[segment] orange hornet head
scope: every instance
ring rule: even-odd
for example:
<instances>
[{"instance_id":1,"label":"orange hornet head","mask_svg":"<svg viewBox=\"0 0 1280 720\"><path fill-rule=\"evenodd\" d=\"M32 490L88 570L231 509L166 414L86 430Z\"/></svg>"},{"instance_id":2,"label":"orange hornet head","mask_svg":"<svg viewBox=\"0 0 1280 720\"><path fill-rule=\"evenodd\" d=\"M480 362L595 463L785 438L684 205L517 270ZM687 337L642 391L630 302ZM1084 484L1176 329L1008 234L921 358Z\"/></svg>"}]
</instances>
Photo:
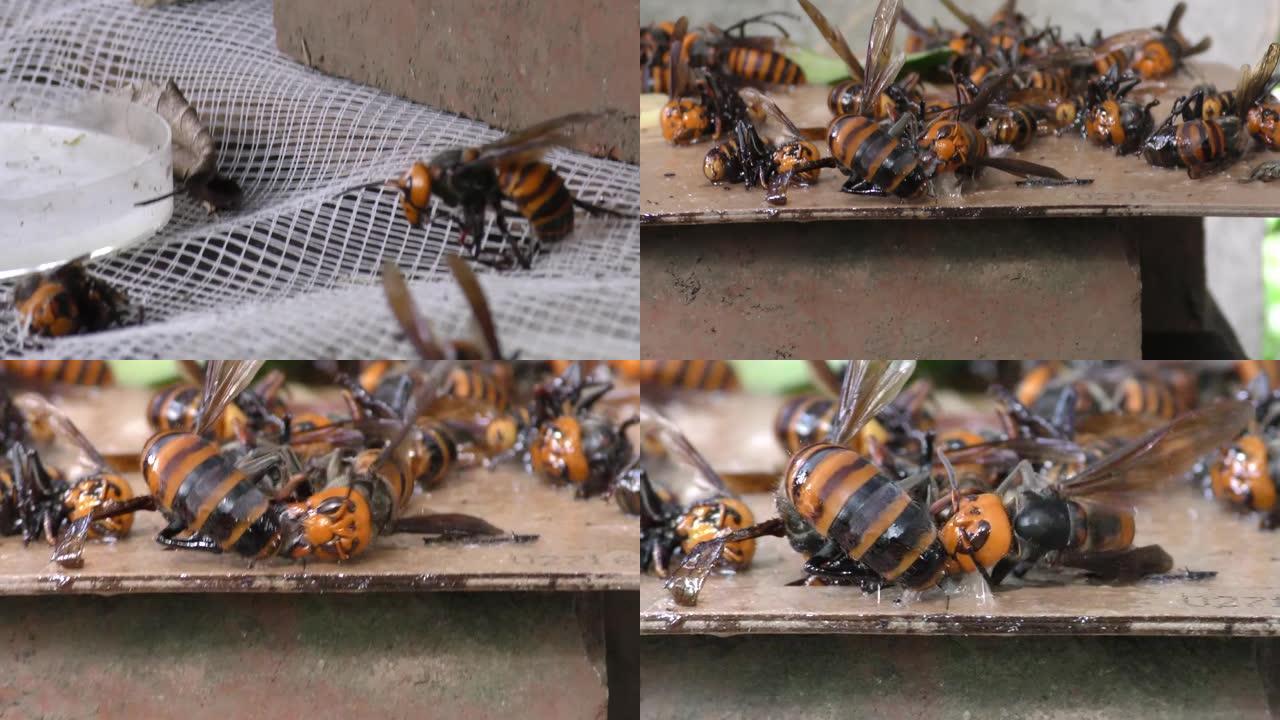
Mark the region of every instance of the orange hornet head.
<instances>
[{"instance_id":1,"label":"orange hornet head","mask_svg":"<svg viewBox=\"0 0 1280 720\"><path fill-rule=\"evenodd\" d=\"M119 502L131 499L133 495L132 489L124 478L114 473L102 473L79 480L65 495L64 502L68 510L68 520L74 521L86 516L109 502ZM95 539L107 537L120 538L128 534L133 524L134 513L127 513L92 522L89 529L88 538Z\"/></svg>"},{"instance_id":2,"label":"orange hornet head","mask_svg":"<svg viewBox=\"0 0 1280 720\"><path fill-rule=\"evenodd\" d=\"M401 205L407 220L413 227L419 227L422 219L422 213L426 210L431 194L432 173L425 163L418 161L397 180L387 181L386 186L397 188L401 193Z\"/></svg>"},{"instance_id":3,"label":"orange hornet head","mask_svg":"<svg viewBox=\"0 0 1280 720\"><path fill-rule=\"evenodd\" d=\"M281 548L281 553L291 558L311 557L319 560L344 561L362 553L371 545L373 533L372 515L368 501L364 494L349 487L335 487L314 494L302 503L293 503L286 512L286 521L294 525L286 533L285 541Z\"/></svg>"},{"instance_id":4,"label":"orange hornet head","mask_svg":"<svg viewBox=\"0 0 1280 720\"><path fill-rule=\"evenodd\" d=\"M956 570L964 572L975 572L979 563L983 568L990 569L1011 551L1013 544L1013 528L1007 512L999 496L991 493L969 493L960 498L956 511L946 520L939 533L941 542L948 555L948 574L959 574Z\"/></svg>"},{"instance_id":5,"label":"orange hornet head","mask_svg":"<svg viewBox=\"0 0 1280 720\"><path fill-rule=\"evenodd\" d=\"M723 530L741 530L753 524L755 519L748 507L737 498L720 498L693 505L679 520L676 532L681 541L683 551L687 554L692 552L699 544L712 540ZM754 538L725 544L723 551L723 558L726 565L738 571L750 566L756 547Z\"/></svg>"},{"instance_id":6,"label":"orange hornet head","mask_svg":"<svg viewBox=\"0 0 1280 720\"><path fill-rule=\"evenodd\" d=\"M687 145L696 142L710 131L712 122L706 108L700 103L691 99L671 99L663 108L660 115L660 126L665 139L675 145Z\"/></svg>"}]
</instances>

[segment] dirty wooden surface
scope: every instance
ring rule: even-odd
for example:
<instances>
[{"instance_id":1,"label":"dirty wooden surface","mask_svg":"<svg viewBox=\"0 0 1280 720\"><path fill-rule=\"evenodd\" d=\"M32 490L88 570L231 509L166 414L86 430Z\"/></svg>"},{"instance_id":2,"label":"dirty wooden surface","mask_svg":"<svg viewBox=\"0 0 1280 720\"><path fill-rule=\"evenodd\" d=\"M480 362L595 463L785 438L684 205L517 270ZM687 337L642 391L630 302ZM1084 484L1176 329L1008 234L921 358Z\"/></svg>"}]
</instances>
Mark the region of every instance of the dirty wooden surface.
<instances>
[{"instance_id":1,"label":"dirty wooden surface","mask_svg":"<svg viewBox=\"0 0 1280 720\"><path fill-rule=\"evenodd\" d=\"M913 603L899 603L901 590L889 587L877 595L864 595L855 588L785 587L802 576L800 559L781 538L761 538L751 570L732 576L715 576L708 581L696 608L677 606L657 579L648 576L641 580L641 634L831 633L1025 635L1029 634L1263 636L1280 635L1280 534L1258 531L1255 519L1232 514L1175 481L1161 494L1153 493L1139 505L1138 543L1160 543L1174 557L1175 569L1217 570L1218 577L1204 581L1143 582L1125 586L1104 586L1042 572L1021 586L1000 587L992 596L973 580L951 595L936 591ZM718 469L782 468L786 460L771 438L771 421L779 398L739 395L718 397L701 409L692 405L673 407L672 414ZM747 498L759 521L773 516L772 496L758 495Z\"/></svg>"},{"instance_id":2,"label":"dirty wooden surface","mask_svg":"<svg viewBox=\"0 0 1280 720\"><path fill-rule=\"evenodd\" d=\"M891 198L866 198L839 192L844 176L827 169L817 186L791 189L787 206L777 208L765 202L761 189L745 190L742 185L714 186L703 176L702 165L709 143L676 149L665 142L655 124L645 121L640 135L642 223L686 224L873 219L1126 216L1273 216L1280 205L1280 193L1274 185L1238 183L1258 162L1278 159L1272 154L1255 151L1219 175L1205 180L1191 180L1183 169L1154 169L1138 156L1117 157L1112 150L1093 146L1078 136L1040 137L1016 157L1055 167L1067 176L1095 179L1089 186L1029 189L1016 187L1014 176L988 170L980 180L961 195L939 193L938 197L907 201ZM776 94L779 104L800 127L824 127L831 118L825 103L827 87L806 86ZM1163 103L1153 110L1158 124L1166 117L1174 98L1197 81L1187 74L1170 80L1168 90L1155 94ZM1221 87L1234 87L1238 71L1210 64L1196 69Z\"/></svg>"},{"instance_id":3,"label":"dirty wooden surface","mask_svg":"<svg viewBox=\"0 0 1280 720\"><path fill-rule=\"evenodd\" d=\"M24 548L20 538L0 538L0 594L190 592L331 592L468 590L628 590L637 587L638 521L623 514L610 500L575 500L570 489L553 487L513 466L493 471L468 471L451 477L440 489L416 496L408 515L419 509L480 515L501 528L541 536L535 543L468 546L464 544L424 546L418 536L397 535L381 538L367 554L347 564L289 562L277 559L250 563L239 556L164 550L151 539L164 525L158 513L140 513L130 537L113 544L94 542L87 546L83 570L65 570L50 562L50 548L40 543ZM150 393L125 388L71 395L63 403L74 420L103 453L139 452L149 433L143 410ZM131 474L136 493L146 492L139 473Z\"/></svg>"}]
</instances>

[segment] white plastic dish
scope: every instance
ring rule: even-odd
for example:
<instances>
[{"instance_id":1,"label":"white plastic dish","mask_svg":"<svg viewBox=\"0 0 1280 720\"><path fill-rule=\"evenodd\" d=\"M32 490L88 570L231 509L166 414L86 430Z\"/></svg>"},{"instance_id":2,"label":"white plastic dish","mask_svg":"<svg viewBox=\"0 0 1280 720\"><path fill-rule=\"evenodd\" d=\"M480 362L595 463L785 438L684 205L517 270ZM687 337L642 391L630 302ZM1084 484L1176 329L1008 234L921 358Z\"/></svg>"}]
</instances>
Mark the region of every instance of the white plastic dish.
<instances>
[{"instance_id":1,"label":"white plastic dish","mask_svg":"<svg viewBox=\"0 0 1280 720\"><path fill-rule=\"evenodd\" d=\"M169 125L155 112L122 99L90 93L66 112L23 117L0 115L0 279L50 268L81 256L96 257L149 238L167 223L173 212L172 198L141 207L136 203L168 193L173 189L171 135Z\"/></svg>"}]
</instances>

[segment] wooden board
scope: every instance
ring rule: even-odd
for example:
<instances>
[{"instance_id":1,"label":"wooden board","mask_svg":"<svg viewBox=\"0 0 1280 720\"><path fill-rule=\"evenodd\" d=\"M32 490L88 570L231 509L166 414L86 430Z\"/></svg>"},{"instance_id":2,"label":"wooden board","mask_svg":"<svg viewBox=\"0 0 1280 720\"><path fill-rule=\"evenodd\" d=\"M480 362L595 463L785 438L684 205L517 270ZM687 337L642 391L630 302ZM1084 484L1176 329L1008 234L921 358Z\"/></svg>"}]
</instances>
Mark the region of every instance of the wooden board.
<instances>
[{"instance_id":1,"label":"wooden board","mask_svg":"<svg viewBox=\"0 0 1280 720\"><path fill-rule=\"evenodd\" d=\"M634 590L638 583L637 519L623 514L611 500L575 500L570 489L553 487L513 466L490 471L478 470L459 473L435 491L418 495L407 514L423 509L469 513L480 516L505 529L542 536L529 544L424 546L419 536L399 535L384 537L365 555L347 564L290 562L278 559L250 563L236 556L165 550L151 539L164 525L158 513L140 513L129 537L115 544L89 543L83 570L65 570L50 562L51 549L42 543L24 547L19 537L0 538L0 595L55 593L114 594L164 592L349 592L455 590ZM71 396L60 401L89 438L105 453L138 452L150 433L143 415L149 392L115 389ZM139 473L130 477L137 492L146 492Z\"/></svg>"},{"instance_id":2,"label":"wooden board","mask_svg":"<svg viewBox=\"0 0 1280 720\"><path fill-rule=\"evenodd\" d=\"M641 141L642 224L687 224L873 219L932 219L1014 217L1163 216L1272 216L1280 212L1280 186L1255 183L1245 185L1237 182L1263 160L1280 160L1280 155L1255 151L1218 176L1192 181L1183 170L1153 168L1138 156L1117 157L1112 150L1094 146L1078 136L1042 137L1015 156L1054 167L1069 177L1093 178L1090 186L1030 189L1017 187L1011 175L990 171L963 193L906 201L893 198L867 198L840 192L843 176L828 169L815 187L791 189L787 206L777 207L766 204L762 189L746 190L741 185L713 186L701 172L708 143L678 149L666 143L653 123L642 123ZM827 87L806 86L774 95L783 109L801 127L825 126L831 118L825 103ZM1185 74L1169 81L1169 88L1155 95L1163 101L1154 111L1157 123L1164 120L1174 99L1199 81ZM1238 71L1211 65L1194 69L1222 87L1234 87Z\"/></svg>"},{"instance_id":3,"label":"wooden board","mask_svg":"<svg viewBox=\"0 0 1280 720\"><path fill-rule=\"evenodd\" d=\"M924 635L947 634L1008 635L1048 634L1264 636L1280 635L1280 534L1260 531L1254 519L1232 514L1175 481L1164 494L1143 501L1138 519L1138 542L1162 544L1175 559L1176 569L1215 570L1220 574L1210 581L1145 582L1124 586L1107 586L1042 574L1022 587L1002 587L982 598L978 582L970 582L951 596L937 590L910 604L898 602L902 591L889 587L877 595L864 595L856 588L785 586L802 577L801 560L781 538L761 538L751 570L736 575L711 577L696 608L676 606L657 578L646 577L641 580L641 634L847 633ZM781 399L740 395L715 398L710 405L673 407L671 413L717 468L736 470L782 467L783 452L771 443L771 419ZM754 495L747 499L759 521L774 515L771 495Z\"/></svg>"}]
</instances>

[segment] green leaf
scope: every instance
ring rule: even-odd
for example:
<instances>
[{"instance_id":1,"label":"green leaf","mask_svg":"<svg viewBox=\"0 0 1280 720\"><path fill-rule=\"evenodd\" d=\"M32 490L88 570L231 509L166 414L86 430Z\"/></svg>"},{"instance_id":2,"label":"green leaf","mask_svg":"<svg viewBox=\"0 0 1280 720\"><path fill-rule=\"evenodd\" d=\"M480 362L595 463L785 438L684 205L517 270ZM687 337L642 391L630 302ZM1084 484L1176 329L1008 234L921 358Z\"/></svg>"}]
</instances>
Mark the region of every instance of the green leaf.
<instances>
[{"instance_id":1,"label":"green leaf","mask_svg":"<svg viewBox=\"0 0 1280 720\"><path fill-rule=\"evenodd\" d=\"M126 361L114 360L109 363L118 384L124 386L146 387L164 384L180 379L180 374L176 361L166 360L132 360Z\"/></svg>"},{"instance_id":2,"label":"green leaf","mask_svg":"<svg viewBox=\"0 0 1280 720\"><path fill-rule=\"evenodd\" d=\"M790 360L741 360L732 362L744 389L750 392L773 394L782 393L809 385L811 380L806 362Z\"/></svg>"},{"instance_id":3,"label":"green leaf","mask_svg":"<svg viewBox=\"0 0 1280 720\"><path fill-rule=\"evenodd\" d=\"M801 66L809 83L818 84L832 84L850 78L848 70L842 61L831 56L803 48L788 48L785 54ZM945 66L954 53L950 48L944 47L908 55L900 75L912 72L917 72L923 75L934 69Z\"/></svg>"}]
</instances>

